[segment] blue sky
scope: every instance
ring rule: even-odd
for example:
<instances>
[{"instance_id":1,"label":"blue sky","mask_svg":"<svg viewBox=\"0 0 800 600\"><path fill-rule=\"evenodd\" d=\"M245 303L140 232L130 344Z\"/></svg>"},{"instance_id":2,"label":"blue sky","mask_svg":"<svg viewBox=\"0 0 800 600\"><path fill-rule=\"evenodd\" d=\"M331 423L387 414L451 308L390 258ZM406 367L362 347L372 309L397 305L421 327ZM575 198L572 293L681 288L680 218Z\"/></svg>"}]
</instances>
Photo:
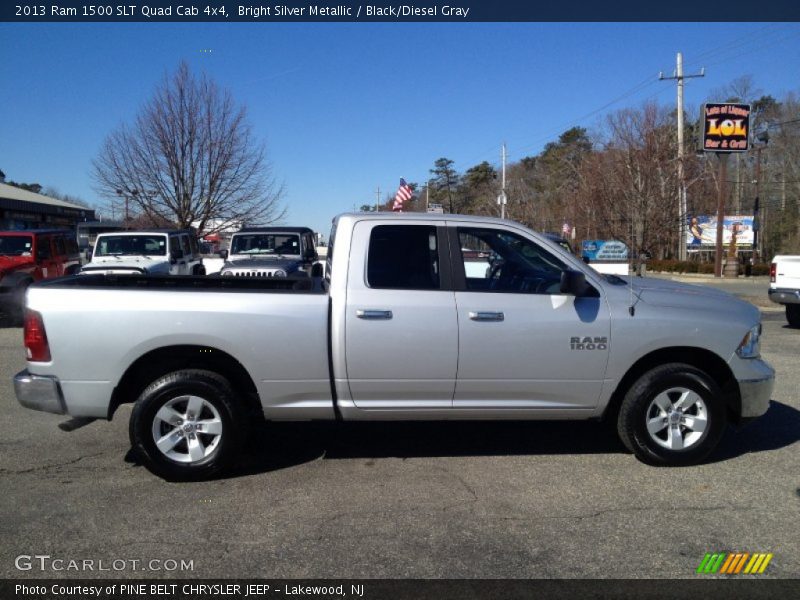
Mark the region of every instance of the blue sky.
<instances>
[{"instance_id":1,"label":"blue sky","mask_svg":"<svg viewBox=\"0 0 800 600\"><path fill-rule=\"evenodd\" d=\"M287 224L309 225L326 234L333 215L375 200L375 189L394 193L400 178L423 182L437 157L447 156L460 172L484 160L499 164L500 144L507 141L510 161L534 153L575 123L592 128L606 112L652 99L671 105L675 103L675 82L657 82L659 70L671 76L677 51L683 51L687 74L706 66L706 78L691 80L686 89L687 108L698 108L712 90L750 73L757 87L778 97L790 91L800 92L800 25L743 23L615 24L466 23L412 24L408 23L42 24L0 24L0 168L14 181L37 182L101 206L104 201L91 189L90 166L105 136L120 123L130 122L155 85L184 58L194 70L203 70L232 92L237 101L246 105L255 133L267 146L276 178L286 186ZM605 109L597 110L621 96L625 98Z\"/></svg>"}]
</instances>

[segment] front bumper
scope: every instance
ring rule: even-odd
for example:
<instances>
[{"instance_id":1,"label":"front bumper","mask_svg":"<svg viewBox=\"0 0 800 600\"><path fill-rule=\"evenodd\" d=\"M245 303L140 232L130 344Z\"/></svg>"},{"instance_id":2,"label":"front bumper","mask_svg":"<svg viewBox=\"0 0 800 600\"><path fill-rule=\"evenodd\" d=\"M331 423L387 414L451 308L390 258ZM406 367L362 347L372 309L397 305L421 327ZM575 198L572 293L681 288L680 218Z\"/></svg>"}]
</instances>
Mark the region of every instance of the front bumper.
<instances>
[{"instance_id":1,"label":"front bumper","mask_svg":"<svg viewBox=\"0 0 800 600\"><path fill-rule=\"evenodd\" d=\"M771 288L768 293L770 301L780 304L800 304L800 290L780 288Z\"/></svg>"},{"instance_id":2,"label":"front bumper","mask_svg":"<svg viewBox=\"0 0 800 600\"><path fill-rule=\"evenodd\" d=\"M14 388L17 399L22 406L35 410L62 415L67 413L63 395L59 381L56 377L32 375L26 369L14 376Z\"/></svg>"},{"instance_id":3,"label":"front bumper","mask_svg":"<svg viewBox=\"0 0 800 600\"><path fill-rule=\"evenodd\" d=\"M740 416L743 420L761 416L767 412L775 382L775 371L769 364L759 359L753 359L751 364L754 372L747 378L738 380L741 403L741 411Z\"/></svg>"}]
</instances>

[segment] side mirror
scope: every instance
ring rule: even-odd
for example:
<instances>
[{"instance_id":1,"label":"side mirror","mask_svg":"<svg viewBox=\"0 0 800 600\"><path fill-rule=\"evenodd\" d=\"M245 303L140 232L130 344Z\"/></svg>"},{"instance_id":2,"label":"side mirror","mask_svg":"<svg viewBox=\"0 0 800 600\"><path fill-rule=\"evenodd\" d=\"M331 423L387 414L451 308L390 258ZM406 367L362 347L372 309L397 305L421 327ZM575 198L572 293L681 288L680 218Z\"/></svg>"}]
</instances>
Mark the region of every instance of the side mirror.
<instances>
[{"instance_id":1,"label":"side mirror","mask_svg":"<svg viewBox=\"0 0 800 600\"><path fill-rule=\"evenodd\" d=\"M560 284L560 292L563 294L572 295L578 297L586 296L592 288L586 281L584 273L574 270L568 270L562 272Z\"/></svg>"},{"instance_id":2,"label":"side mirror","mask_svg":"<svg viewBox=\"0 0 800 600\"><path fill-rule=\"evenodd\" d=\"M585 254L582 258L583 262L588 265L589 263L590 265L590 257L586 255Z\"/></svg>"},{"instance_id":3,"label":"side mirror","mask_svg":"<svg viewBox=\"0 0 800 600\"><path fill-rule=\"evenodd\" d=\"M223 260L227 260L228 256L229 255L228 250L220 250L218 253L219 257L223 259Z\"/></svg>"},{"instance_id":4,"label":"side mirror","mask_svg":"<svg viewBox=\"0 0 800 600\"><path fill-rule=\"evenodd\" d=\"M312 266L310 275L314 278L318 278L323 277L324 273L323 269L323 265L320 263L316 263Z\"/></svg>"}]
</instances>

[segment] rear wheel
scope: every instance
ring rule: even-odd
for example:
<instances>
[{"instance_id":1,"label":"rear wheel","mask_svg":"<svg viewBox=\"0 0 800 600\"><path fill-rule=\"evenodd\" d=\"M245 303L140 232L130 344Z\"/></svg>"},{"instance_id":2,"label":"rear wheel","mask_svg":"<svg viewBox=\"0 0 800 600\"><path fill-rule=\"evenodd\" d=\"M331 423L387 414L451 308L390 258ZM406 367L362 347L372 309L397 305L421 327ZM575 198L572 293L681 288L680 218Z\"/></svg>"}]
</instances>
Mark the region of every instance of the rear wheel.
<instances>
[{"instance_id":1,"label":"rear wheel","mask_svg":"<svg viewBox=\"0 0 800 600\"><path fill-rule=\"evenodd\" d=\"M786 317L788 322L790 326L796 328L800 328L800 304L785 304L786 310Z\"/></svg>"},{"instance_id":2,"label":"rear wheel","mask_svg":"<svg viewBox=\"0 0 800 600\"><path fill-rule=\"evenodd\" d=\"M132 412L129 432L132 446L144 465L153 473L170 480L197 480L215 476L231 465L238 455L246 434L245 413L227 380L214 372L202 370L181 370L164 375L152 383L141 393Z\"/></svg>"},{"instance_id":3,"label":"rear wheel","mask_svg":"<svg viewBox=\"0 0 800 600\"><path fill-rule=\"evenodd\" d=\"M618 433L624 444L643 462L656 465L688 465L700 462L716 447L724 431L726 420L726 410L718 386L706 373L687 364L671 363L654 368L641 376L627 392L620 408L618 419Z\"/></svg>"}]
</instances>

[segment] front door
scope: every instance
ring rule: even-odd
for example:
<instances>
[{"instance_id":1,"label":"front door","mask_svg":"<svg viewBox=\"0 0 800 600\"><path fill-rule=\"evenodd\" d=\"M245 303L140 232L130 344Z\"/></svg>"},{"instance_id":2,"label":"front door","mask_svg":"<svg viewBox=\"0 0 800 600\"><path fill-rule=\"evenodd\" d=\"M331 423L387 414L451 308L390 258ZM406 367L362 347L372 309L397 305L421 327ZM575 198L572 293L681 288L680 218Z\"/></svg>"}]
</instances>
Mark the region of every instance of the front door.
<instances>
[{"instance_id":1,"label":"front door","mask_svg":"<svg viewBox=\"0 0 800 600\"><path fill-rule=\"evenodd\" d=\"M458 249L454 249L458 283L456 297L459 325L459 362L454 408L571 410L595 408L603 383L611 340L608 307L602 296L576 298L559 292L561 274L567 266L554 252L523 234L498 227L458 227Z\"/></svg>"},{"instance_id":2,"label":"front door","mask_svg":"<svg viewBox=\"0 0 800 600\"><path fill-rule=\"evenodd\" d=\"M450 287L447 253L441 251L445 230L421 222L389 220L360 222L355 225L352 240L345 320L346 362L351 395L357 407L369 409L448 408L452 406L457 364L458 334L454 293Z\"/></svg>"}]
</instances>

